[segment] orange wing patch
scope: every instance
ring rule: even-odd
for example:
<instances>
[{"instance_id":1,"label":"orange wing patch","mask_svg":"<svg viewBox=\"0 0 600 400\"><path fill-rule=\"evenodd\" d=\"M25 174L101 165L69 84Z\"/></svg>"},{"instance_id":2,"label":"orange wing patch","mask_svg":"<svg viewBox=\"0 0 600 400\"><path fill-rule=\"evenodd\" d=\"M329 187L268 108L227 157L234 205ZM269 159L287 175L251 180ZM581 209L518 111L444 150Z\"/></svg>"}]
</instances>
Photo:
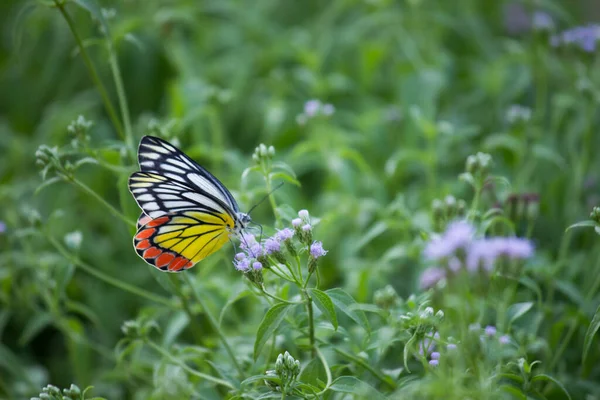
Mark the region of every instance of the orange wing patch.
<instances>
[{"instance_id":1,"label":"orange wing patch","mask_svg":"<svg viewBox=\"0 0 600 400\"><path fill-rule=\"evenodd\" d=\"M148 263L163 271L177 272L191 267L195 264L188 259L172 251L165 249L153 244L153 239L159 231L160 226L168 223L171 218L167 216L159 217L154 220L143 213L137 221L138 231L134 237L134 246L138 255Z\"/></svg>"},{"instance_id":2,"label":"orange wing patch","mask_svg":"<svg viewBox=\"0 0 600 400\"><path fill-rule=\"evenodd\" d=\"M184 212L165 216L161 216L154 219L144 214L139 217L137 225L138 230L134 237L134 247L138 255L148 263L163 271L176 272L191 268L194 264L216 251L228 240L227 231L233 226L233 222L227 214L211 214L192 212Z\"/></svg>"}]
</instances>

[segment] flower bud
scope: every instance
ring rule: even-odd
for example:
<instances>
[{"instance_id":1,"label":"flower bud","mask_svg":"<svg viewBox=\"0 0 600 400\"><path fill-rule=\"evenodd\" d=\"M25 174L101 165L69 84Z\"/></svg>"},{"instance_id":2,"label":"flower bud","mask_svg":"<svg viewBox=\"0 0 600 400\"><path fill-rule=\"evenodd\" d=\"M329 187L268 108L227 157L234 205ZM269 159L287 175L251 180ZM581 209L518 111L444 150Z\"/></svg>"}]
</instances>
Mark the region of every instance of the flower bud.
<instances>
[{"instance_id":1,"label":"flower bud","mask_svg":"<svg viewBox=\"0 0 600 400\"><path fill-rule=\"evenodd\" d=\"M383 288L377 290L374 294L374 303L381 308L385 309L389 309L397 305L400 301L399 297L397 293L391 285L387 285Z\"/></svg>"},{"instance_id":2,"label":"flower bud","mask_svg":"<svg viewBox=\"0 0 600 400\"><path fill-rule=\"evenodd\" d=\"M591 214L590 212L590 219L595 222L598 223L600 223L600 207L594 207L592 210Z\"/></svg>"},{"instance_id":3,"label":"flower bud","mask_svg":"<svg viewBox=\"0 0 600 400\"><path fill-rule=\"evenodd\" d=\"M264 379L263 381L268 388L273 391L279 391L280 387L274 382L268 379ZM265 376L270 376L276 378L278 375L275 370L269 370L265 372Z\"/></svg>"}]
</instances>

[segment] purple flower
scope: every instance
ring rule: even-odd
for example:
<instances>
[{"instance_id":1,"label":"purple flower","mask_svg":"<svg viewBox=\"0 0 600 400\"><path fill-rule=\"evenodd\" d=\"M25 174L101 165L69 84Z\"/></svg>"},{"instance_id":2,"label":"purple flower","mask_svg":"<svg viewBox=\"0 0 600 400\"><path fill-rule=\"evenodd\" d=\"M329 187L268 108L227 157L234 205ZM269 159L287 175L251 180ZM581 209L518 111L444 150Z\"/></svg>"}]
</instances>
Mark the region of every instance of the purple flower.
<instances>
[{"instance_id":1,"label":"purple flower","mask_svg":"<svg viewBox=\"0 0 600 400\"><path fill-rule=\"evenodd\" d=\"M441 353L433 351L435 352L432 352L430 356L432 360L439 360L440 356L440 354Z\"/></svg>"},{"instance_id":2,"label":"purple flower","mask_svg":"<svg viewBox=\"0 0 600 400\"><path fill-rule=\"evenodd\" d=\"M437 367L439 364L439 360L437 359L432 359L429 361L429 365L433 367Z\"/></svg>"},{"instance_id":3,"label":"purple flower","mask_svg":"<svg viewBox=\"0 0 600 400\"><path fill-rule=\"evenodd\" d=\"M307 221L308 221L309 217L309 212L305 209L303 209L298 212L298 215L302 220Z\"/></svg>"},{"instance_id":4,"label":"purple flower","mask_svg":"<svg viewBox=\"0 0 600 400\"><path fill-rule=\"evenodd\" d=\"M554 21L551 16L547 13L543 11L535 11L533 15L532 22L534 30L543 31L552 31L555 27Z\"/></svg>"},{"instance_id":5,"label":"purple flower","mask_svg":"<svg viewBox=\"0 0 600 400\"><path fill-rule=\"evenodd\" d=\"M268 254L272 254L281 251L281 245L278 239L274 237L272 237L265 240L264 246L265 252Z\"/></svg>"},{"instance_id":6,"label":"purple flower","mask_svg":"<svg viewBox=\"0 0 600 400\"><path fill-rule=\"evenodd\" d=\"M335 107L331 104L328 103L323 105L322 110L323 115L328 116L332 116L335 111Z\"/></svg>"},{"instance_id":7,"label":"purple flower","mask_svg":"<svg viewBox=\"0 0 600 400\"><path fill-rule=\"evenodd\" d=\"M431 260L438 260L453 255L457 250L465 248L470 244L473 239L475 232L474 226L465 221L458 221L450 224L444 233L439 237L429 242L425 248L424 253L425 257Z\"/></svg>"},{"instance_id":8,"label":"purple flower","mask_svg":"<svg viewBox=\"0 0 600 400\"><path fill-rule=\"evenodd\" d=\"M247 251L249 249L257 243L256 237L252 234L248 233L242 233L240 241L240 248Z\"/></svg>"},{"instance_id":9,"label":"purple flower","mask_svg":"<svg viewBox=\"0 0 600 400\"><path fill-rule=\"evenodd\" d=\"M423 289L428 289L435 286L440 280L444 279L446 275L444 269L432 267L425 270L421 276L420 281L420 287Z\"/></svg>"},{"instance_id":10,"label":"purple flower","mask_svg":"<svg viewBox=\"0 0 600 400\"><path fill-rule=\"evenodd\" d=\"M457 346L456 344L451 343L446 346L447 350L451 351L456 350Z\"/></svg>"},{"instance_id":11,"label":"purple flower","mask_svg":"<svg viewBox=\"0 0 600 400\"><path fill-rule=\"evenodd\" d=\"M450 270L451 271L455 273L459 271L461 269L462 265L461 261L456 257L452 257L448 262L448 267Z\"/></svg>"},{"instance_id":12,"label":"purple flower","mask_svg":"<svg viewBox=\"0 0 600 400\"><path fill-rule=\"evenodd\" d=\"M321 257L327 254L329 252L325 250L324 251L322 244L322 242L318 241L316 241L311 244L310 249L310 254L313 259L316 259Z\"/></svg>"},{"instance_id":13,"label":"purple flower","mask_svg":"<svg viewBox=\"0 0 600 400\"><path fill-rule=\"evenodd\" d=\"M530 23L529 16L525 8L519 3L513 2L504 4L504 21L507 31L511 34L520 34L528 31L530 27L529 24Z\"/></svg>"},{"instance_id":14,"label":"purple flower","mask_svg":"<svg viewBox=\"0 0 600 400\"><path fill-rule=\"evenodd\" d=\"M253 269L259 271L257 270L261 270L263 268L262 263L261 263L257 261L255 261L252 265Z\"/></svg>"},{"instance_id":15,"label":"purple flower","mask_svg":"<svg viewBox=\"0 0 600 400\"><path fill-rule=\"evenodd\" d=\"M308 117L310 118L315 116L319 111L321 107L321 103L319 100L313 99L308 101L307 101L304 106L304 114Z\"/></svg>"},{"instance_id":16,"label":"purple flower","mask_svg":"<svg viewBox=\"0 0 600 400\"><path fill-rule=\"evenodd\" d=\"M235 259L236 261L240 261L246 258L247 258L246 254L242 252L235 254Z\"/></svg>"},{"instance_id":17,"label":"purple flower","mask_svg":"<svg viewBox=\"0 0 600 400\"><path fill-rule=\"evenodd\" d=\"M512 260L523 260L533 256L534 250L532 243L529 240L515 237L497 237L493 238L476 240L469 248L467 255L467 269L473 272L481 269L489 271L493 269L493 265L499 258L504 256Z\"/></svg>"},{"instance_id":18,"label":"purple flower","mask_svg":"<svg viewBox=\"0 0 600 400\"><path fill-rule=\"evenodd\" d=\"M489 336L495 336L497 332L497 331L496 327L489 325L485 327L485 334Z\"/></svg>"},{"instance_id":19,"label":"purple flower","mask_svg":"<svg viewBox=\"0 0 600 400\"><path fill-rule=\"evenodd\" d=\"M430 355L434 350L436 346L434 340L428 337L425 337L419 344L419 353L422 355ZM436 332L433 336L434 339L439 339L439 333Z\"/></svg>"},{"instance_id":20,"label":"purple flower","mask_svg":"<svg viewBox=\"0 0 600 400\"><path fill-rule=\"evenodd\" d=\"M510 237L504 239L500 248L502 254L512 259L527 259L533 256L534 248L532 244L529 240L515 237Z\"/></svg>"},{"instance_id":21,"label":"purple flower","mask_svg":"<svg viewBox=\"0 0 600 400\"><path fill-rule=\"evenodd\" d=\"M258 243L254 243L251 247L247 249L248 256L252 258L257 258L263 255L264 253L262 246Z\"/></svg>"},{"instance_id":22,"label":"purple flower","mask_svg":"<svg viewBox=\"0 0 600 400\"><path fill-rule=\"evenodd\" d=\"M505 344L509 344L511 339L510 340L510 336L506 335L503 335L498 338L499 343L505 345Z\"/></svg>"},{"instance_id":23,"label":"purple flower","mask_svg":"<svg viewBox=\"0 0 600 400\"><path fill-rule=\"evenodd\" d=\"M298 218L291 220L293 228L298 228L303 224L302 219Z\"/></svg>"},{"instance_id":24,"label":"purple flower","mask_svg":"<svg viewBox=\"0 0 600 400\"><path fill-rule=\"evenodd\" d=\"M306 225L302 226L302 230L305 232L307 232L311 231L312 228L310 224L304 224Z\"/></svg>"},{"instance_id":25,"label":"purple flower","mask_svg":"<svg viewBox=\"0 0 600 400\"><path fill-rule=\"evenodd\" d=\"M558 35L551 36L551 43L553 46L570 45L578 48L587 52L593 52L596 48L596 44L600 38L600 25L596 24L589 24L591 25L577 27L564 31Z\"/></svg>"},{"instance_id":26,"label":"purple flower","mask_svg":"<svg viewBox=\"0 0 600 400\"><path fill-rule=\"evenodd\" d=\"M5 233L6 231L6 224L2 221L0 221L0 234Z\"/></svg>"},{"instance_id":27,"label":"purple flower","mask_svg":"<svg viewBox=\"0 0 600 400\"><path fill-rule=\"evenodd\" d=\"M475 242L470 246L467 256L466 265L468 271L473 272L479 271L481 269L489 271L493 268L493 263L496 257L496 250L493 243L487 240L483 239Z\"/></svg>"},{"instance_id":28,"label":"purple flower","mask_svg":"<svg viewBox=\"0 0 600 400\"><path fill-rule=\"evenodd\" d=\"M291 239L294 235L294 231L293 230L289 228L284 228L286 229L281 230L276 233L276 237L280 242L284 242Z\"/></svg>"},{"instance_id":29,"label":"purple flower","mask_svg":"<svg viewBox=\"0 0 600 400\"><path fill-rule=\"evenodd\" d=\"M234 261L234 265L237 270L245 272L249 270L250 266L250 260L246 258L243 259Z\"/></svg>"}]
</instances>

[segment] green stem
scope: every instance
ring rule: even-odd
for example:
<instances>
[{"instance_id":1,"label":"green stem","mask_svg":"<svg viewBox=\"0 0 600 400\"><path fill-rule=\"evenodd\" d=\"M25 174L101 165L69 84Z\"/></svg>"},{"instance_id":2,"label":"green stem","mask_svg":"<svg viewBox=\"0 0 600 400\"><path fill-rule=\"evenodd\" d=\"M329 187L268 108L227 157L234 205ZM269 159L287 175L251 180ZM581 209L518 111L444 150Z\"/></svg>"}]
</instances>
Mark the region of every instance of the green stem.
<instances>
[{"instance_id":1,"label":"green stem","mask_svg":"<svg viewBox=\"0 0 600 400\"><path fill-rule=\"evenodd\" d=\"M282 279L292 283L297 284L297 280L293 280L284 275L276 268L271 267L270 269L269 267L269 271L273 273ZM292 277L295 278L293 275L292 273Z\"/></svg>"},{"instance_id":2,"label":"green stem","mask_svg":"<svg viewBox=\"0 0 600 400\"><path fill-rule=\"evenodd\" d=\"M318 347L315 347L315 350L325 370L326 374L326 379L327 379L325 388L320 392L316 394L318 396L324 393L331 386L332 382L332 376L329 365L328 364L324 356Z\"/></svg>"},{"instance_id":3,"label":"green stem","mask_svg":"<svg viewBox=\"0 0 600 400\"><path fill-rule=\"evenodd\" d=\"M200 342L202 339L201 334L202 328L192 310L189 301L188 297L185 296L182 289L180 280L176 279L174 275L170 274L171 281L172 281L177 295L181 301L184 310L190 319L190 323L193 325L194 337L197 342Z\"/></svg>"},{"instance_id":4,"label":"green stem","mask_svg":"<svg viewBox=\"0 0 600 400\"><path fill-rule=\"evenodd\" d=\"M112 214L122 220L129 225L135 227L136 223L129 219L110 204L94 191L82 182L75 178L69 179L69 181L79 188L93 197L106 207Z\"/></svg>"},{"instance_id":5,"label":"green stem","mask_svg":"<svg viewBox=\"0 0 600 400\"><path fill-rule=\"evenodd\" d=\"M239 364L235 355L226 338L217 321L210 311L206 304L202 298L199 294L189 273L183 273L182 275L187 282L191 288L195 298L199 303L213 328L217 333L221 341L232 361L235 367L241 376L245 373Z\"/></svg>"},{"instance_id":6,"label":"green stem","mask_svg":"<svg viewBox=\"0 0 600 400\"><path fill-rule=\"evenodd\" d=\"M268 194L269 202L273 211L276 222L276 226L281 226L281 222L273 192L272 191L272 185L270 173L269 169L263 168L263 171L266 183L266 189Z\"/></svg>"},{"instance_id":7,"label":"green stem","mask_svg":"<svg viewBox=\"0 0 600 400\"><path fill-rule=\"evenodd\" d=\"M566 335L557 351L555 352L551 361L549 365L549 370L552 370L556 364L561 358L563 353L566 349L571 339L575 332L580 326L577 318L572 318L569 328ZM599 271L600 267L600 257L595 267L595 274L596 278L592 285L584 298L587 304L594 296L597 292L600 285L600 275Z\"/></svg>"},{"instance_id":8,"label":"green stem","mask_svg":"<svg viewBox=\"0 0 600 400\"><path fill-rule=\"evenodd\" d=\"M144 342L164 357L170 360L170 361L184 369L187 372L193 375L223 386L225 386L235 391L235 387L230 383L226 381L198 371L190 367L179 359L171 355L167 350L153 342L147 339Z\"/></svg>"},{"instance_id":9,"label":"green stem","mask_svg":"<svg viewBox=\"0 0 600 400\"><path fill-rule=\"evenodd\" d=\"M364 360L352 354L346 352L337 347L333 347L333 350L337 353L352 361L357 364L361 366L370 372L383 383L384 383L392 389L396 389L397 387L396 383L392 380L380 372L376 370L371 366Z\"/></svg>"},{"instance_id":10,"label":"green stem","mask_svg":"<svg viewBox=\"0 0 600 400\"><path fill-rule=\"evenodd\" d=\"M313 306L311 297L306 289L302 289L302 292L306 300L306 305L308 313L309 331L309 338L311 350L312 357L314 358L316 355L315 334L314 323Z\"/></svg>"},{"instance_id":11,"label":"green stem","mask_svg":"<svg viewBox=\"0 0 600 400\"><path fill-rule=\"evenodd\" d=\"M261 288L261 292L267 296L277 301L289 304L301 304L305 302L290 301L282 298L281 298L266 291L266 290L263 285Z\"/></svg>"},{"instance_id":12,"label":"green stem","mask_svg":"<svg viewBox=\"0 0 600 400\"><path fill-rule=\"evenodd\" d=\"M134 149L132 129L130 119L130 114L121 74L116 55L110 38L106 38L109 42L109 63L115 84L119 105L121 112L121 117L124 123L125 133L125 139L128 151L129 154L133 157L135 149Z\"/></svg>"},{"instance_id":13,"label":"green stem","mask_svg":"<svg viewBox=\"0 0 600 400\"><path fill-rule=\"evenodd\" d=\"M59 253L76 266L93 276L113 286L136 295L174 309L176 307L170 300L159 295L154 294L145 290L129 284L105 274L97 269L87 264L66 250L60 243L60 242L50 235L46 235L50 243L57 249Z\"/></svg>"},{"instance_id":14,"label":"green stem","mask_svg":"<svg viewBox=\"0 0 600 400\"><path fill-rule=\"evenodd\" d=\"M479 205L481 190L482 185L477 184L479 185L475 188L474 198L473 199L471 208L469 213L468 218L470 221L474 221L479 207Z\"/></svg>"},{"instance_id":15,"label":"green stem","mask_svg":"<svg viewBox=\"0 0 600 400\"><path fill-rule=\"evenodd\" d=\"M100 79L96 70L76 29L72 19L66 10L64 1L54 0L56 6L63 16L67 23L76 42L85 65L96 87L102 98L106 110L117 132L122 139L126 138L122 125L112 104L108 96L108 94L103 84Z\"/></svg>"}]
</instances>

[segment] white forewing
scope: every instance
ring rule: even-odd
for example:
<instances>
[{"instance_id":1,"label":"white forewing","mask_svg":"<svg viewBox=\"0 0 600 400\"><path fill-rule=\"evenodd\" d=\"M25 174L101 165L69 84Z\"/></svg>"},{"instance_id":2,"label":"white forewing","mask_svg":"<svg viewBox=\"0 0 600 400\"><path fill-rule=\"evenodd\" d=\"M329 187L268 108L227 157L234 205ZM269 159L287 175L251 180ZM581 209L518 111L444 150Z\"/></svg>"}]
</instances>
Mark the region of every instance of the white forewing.
<instances>
[{"instance_id":1,"label":"white forewing","mask_svg":"<svg viewBox=\"0 0 600 400\"><path fill-rule=\"evenodd\" d=\"M237 204L231 194L219 180L172 145L161 139L149 136L145 136L141 141L138 152L138 158L141 172L161 176L168 183L176 184L177 188L172 191L166 189L173 189L166 184L152 185L152 193L171 193L182 196L186 193L198 194L194 199L194 204L205 204L212 209L223 209L233 216L239 211ZM183 207L173 207L179 211ZM185 186L186 190L181 190L181 186ZM133 187L129 185L135 195ZM185 198L180 199L185 203ZM160 205L166 205L165 201Z\"/></svg>"}]
</instances>

